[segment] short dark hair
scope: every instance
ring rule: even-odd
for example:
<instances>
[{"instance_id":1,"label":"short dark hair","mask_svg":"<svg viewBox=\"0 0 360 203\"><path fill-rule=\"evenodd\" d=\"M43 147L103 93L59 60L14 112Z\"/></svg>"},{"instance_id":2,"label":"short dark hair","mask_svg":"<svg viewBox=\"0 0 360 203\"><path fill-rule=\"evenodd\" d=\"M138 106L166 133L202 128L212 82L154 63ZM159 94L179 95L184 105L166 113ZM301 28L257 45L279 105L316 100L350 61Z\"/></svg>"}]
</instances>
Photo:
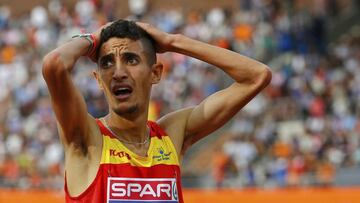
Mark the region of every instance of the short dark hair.
<instances>
[{"instance_id":1,"label":"short dark hair","mask_svg":"<svg viewBox=\"0 0 360 203\"><path fill-rule=\"evenodd\" d=\"M109 39L114 37L121 38L127 38L136 41L141 39L143 44L144 43L148 53L147 56L148 63L151 65L155 63L156 63L156 57L155 42L151 36L144 30L140 27L133 21L123 20L124 19L119 19L108 26L101 31L99 43L98 47L96 51L96 58L100 57L99 56L100 49L103 43L107 42Z\"/></svg>"}]
</instances>

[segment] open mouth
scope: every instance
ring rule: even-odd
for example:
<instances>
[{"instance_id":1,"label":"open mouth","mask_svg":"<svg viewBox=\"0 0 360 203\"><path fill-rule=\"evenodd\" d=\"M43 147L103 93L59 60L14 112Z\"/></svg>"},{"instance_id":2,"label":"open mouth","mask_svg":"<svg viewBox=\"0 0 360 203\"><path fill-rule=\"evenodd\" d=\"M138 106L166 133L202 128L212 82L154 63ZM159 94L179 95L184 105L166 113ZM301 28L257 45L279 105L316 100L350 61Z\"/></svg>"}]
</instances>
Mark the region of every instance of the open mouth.
<instances>
[{"instance_id":1,"label":"open mouth","mask_svg":"<svg viewBox=\"0 0 360 203\"><path fill-rule=\"evenodd\" d=\"M121 99L125 99L129 97L133 91L132 87L128 85L117 85L112 88L112 91L116 98Z\"/></svg>"}]
</instances>

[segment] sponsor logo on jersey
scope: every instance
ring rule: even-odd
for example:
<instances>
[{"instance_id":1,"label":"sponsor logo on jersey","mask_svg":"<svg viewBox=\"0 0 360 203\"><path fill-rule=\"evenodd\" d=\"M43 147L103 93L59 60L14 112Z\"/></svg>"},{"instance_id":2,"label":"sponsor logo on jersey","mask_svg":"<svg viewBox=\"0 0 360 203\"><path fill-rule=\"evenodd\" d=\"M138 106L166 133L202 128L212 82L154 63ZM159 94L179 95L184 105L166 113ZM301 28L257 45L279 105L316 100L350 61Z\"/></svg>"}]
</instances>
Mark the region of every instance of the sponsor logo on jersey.
<instances>
[{"instance_id":1,"label":"sponsor logo on jersey","mask_svg":"<svg viewBox=\"0 0 360 203\"><path fill-rule=\"evenodd\" d=\"M113 156L121 158L126 157L129 161L131 158L130 156L127 152L123 151L118 151L114 149L109 149L109 152L110 156Z\"/></svg>"},{"instance_id":2,"label":"sponsor logo on jersey","mask_svg":"<svg viewBox=\"0 0 360 203\"><path fill-rule=\"evenodd\" d=\"M107 183L107 203L134 203L138 202L165 203L173 203L178 202L178 198L177 187L175 178L121 178L109 177Z\"/></svg>"},{"instance_id":3,"label":"sponsor logo on jersey","mask_svg":"<svg viewBox=\"0 0 360 203\"><path fill-rule=\"evenodd\" d=\"M170 158L170 156L172 152L170 152L166 153L162 147L161 147L157 149L158 151L158 155L154 155L153 158L154 159L158 161L169 160Z\"/></svg>"}]
</instances>

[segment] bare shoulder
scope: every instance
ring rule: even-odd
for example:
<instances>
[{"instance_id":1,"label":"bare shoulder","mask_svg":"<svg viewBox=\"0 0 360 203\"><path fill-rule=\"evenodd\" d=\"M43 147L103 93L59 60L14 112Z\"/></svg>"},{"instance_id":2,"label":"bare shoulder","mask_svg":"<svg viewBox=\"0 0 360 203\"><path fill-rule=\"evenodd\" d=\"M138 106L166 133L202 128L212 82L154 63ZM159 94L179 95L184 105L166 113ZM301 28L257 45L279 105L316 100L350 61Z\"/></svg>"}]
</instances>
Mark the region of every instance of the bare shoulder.
<instances>
[{"instance_id":1,"label":"bare shoulder","mask_svg":"<svg viewBox=\"0 0 360 203\"><path fill-rule=\"evenodd\" d=\"M184 139L186 135L186 127L188 118L194 107L189 107L187 108L181 109L167 114L158 120L157 122L160 126L168 135L171 139L176 149L179 156L180 158L186 148L184 148Z\"/></svg>"}]
</instances>

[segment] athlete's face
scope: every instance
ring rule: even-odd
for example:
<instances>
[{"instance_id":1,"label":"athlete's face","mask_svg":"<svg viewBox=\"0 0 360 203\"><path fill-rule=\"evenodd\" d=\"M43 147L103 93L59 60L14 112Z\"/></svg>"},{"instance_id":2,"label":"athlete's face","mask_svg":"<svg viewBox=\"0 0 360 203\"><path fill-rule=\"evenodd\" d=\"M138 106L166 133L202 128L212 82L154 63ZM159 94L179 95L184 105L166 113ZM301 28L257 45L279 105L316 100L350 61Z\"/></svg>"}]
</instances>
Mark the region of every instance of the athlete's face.
<instances>
[{"instance_id":1,"label":"athlete's face","mask_svg":"<svg viewBox=\"0 0 360 203\"><path fill-rule=\"evenodd\" d=\"M160 81L162 70L162 66L159 62L151 65L148 63L147 50L144 44L139 40L135 41L127 38L111 38L101 46L99 53L98 66L100 67L93 73L100 87L104 92L108 102L110 110L121 116L132 115L147 112L152 84L156 84Z\"/></svg>"}]
</instances>

